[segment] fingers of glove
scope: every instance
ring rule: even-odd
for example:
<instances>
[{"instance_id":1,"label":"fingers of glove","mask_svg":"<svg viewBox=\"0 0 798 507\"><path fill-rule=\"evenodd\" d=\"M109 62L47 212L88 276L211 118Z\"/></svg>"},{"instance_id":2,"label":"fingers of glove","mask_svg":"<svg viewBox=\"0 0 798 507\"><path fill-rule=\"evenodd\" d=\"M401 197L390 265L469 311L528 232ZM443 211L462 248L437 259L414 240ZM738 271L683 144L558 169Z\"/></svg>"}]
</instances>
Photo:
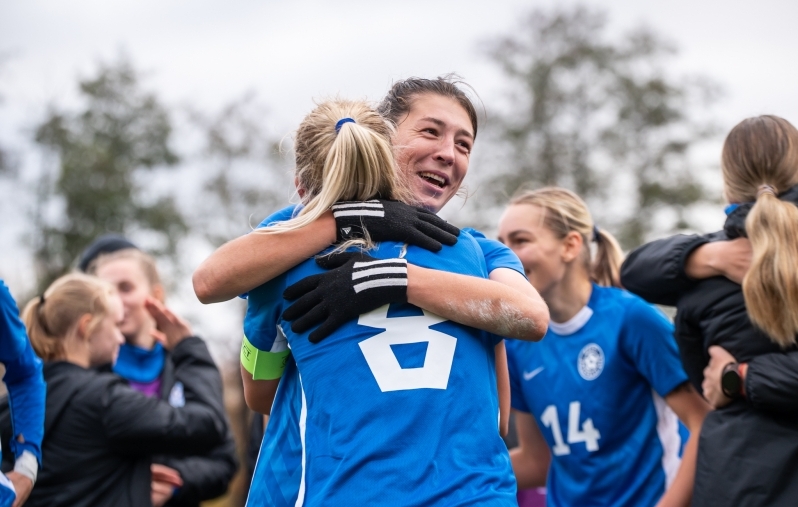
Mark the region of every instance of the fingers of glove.
<instances>
[{"instance_id":1,"label":"fingers of glove","mask_svg":"<svg viewBox=\"0 0 798 507\"><path fill-rule=\"evenodd\" d=\"M297 333L301 333L310 329L327 318L329 314L325 305L320 304L315 306L303 315L299 316L291 325L292 330Z\"/></svg>"},{"instance_id":2,"label":"fingers of glove","mask_svg":"<svg viewBox=\"0 0 798 507\"><path fill-rule=\"evenodd\" d=\"M415 228L420 232L441 243L451 246L457 243L457 236L443 230L432 224L422 221L418 221L414 223Z\"/></svg>"},{"instance_id":3,"label":"fingers of glove","mask_svg":"<svg viewBox=\"0 0 798 507\"><path fill-rule=\"evenodd\" d=\"M309 334L309 341L315 344L327 337L338 329L342 325L347 321L339 319L332 316L330 316L315 330Z\"/></svg>"},{"instance_id":4,"label":"fingers of glove","mask_svg":"<svg viewBox=\"0 0 798 507\"><path fill-rule=\"evenodd\" d=\"M298 299L282 313L285 320L291 321L301 317L320 304L324 300L322 290L313 290Z\"/></svg>"},{"instance_id":5,"label":"fingers of glove","mask_svg":"<svg viewBox=\"0 0 798 507\"><path fill-rule=\"evenodd\" d=\"M404 236L404 241L409 244L417 246L433 252L439 252L442 248L441 243L430 237L425 233L411 227Z\"/></svg>"},{"instance_id":6,"label":"fingers of glove","mask_svg":"<svg viewBox=\"0 0 798 507\"><path fill-rule=\"evenodd\" d=\"M417 218L422 221L430 224L455 237L455 242L457 237L460 233L460 229L425 209L421 208L417 208Z\"/></svg>"},{"instance_id":7,"label":"fingers of glove","mask_svg":"<svg viewBox=\"0 0 798 507\"><path fill-rule=\"evenodd\" d=\"M341 252L318 257L316 259L316 264L325 269L334 269L342 266L348 262L353 257L357 255L363 255L358 252Z\"/></svg>"},{"instance_id":8,"label":"fingers of glove","mask_svg":"<svg viewBox=\"0 0 798 507\"><path fill-rule=\"evenodd\" d=\"M309 292L317 288L324 276L324 273L320 274L308 276L286 288L283 293L283 298L292 301Z\"/></svg>"}]
</instances>

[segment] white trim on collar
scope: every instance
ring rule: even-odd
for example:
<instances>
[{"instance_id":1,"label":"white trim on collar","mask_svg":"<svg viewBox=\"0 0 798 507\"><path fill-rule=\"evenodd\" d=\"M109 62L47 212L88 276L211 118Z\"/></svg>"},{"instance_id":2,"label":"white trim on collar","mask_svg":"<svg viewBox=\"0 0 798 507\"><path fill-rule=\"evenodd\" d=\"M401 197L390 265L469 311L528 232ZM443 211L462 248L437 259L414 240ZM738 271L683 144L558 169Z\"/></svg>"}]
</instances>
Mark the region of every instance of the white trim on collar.
<instances>
[{"instance_id":1,"label":"white trim on collar","mask_svg":"<svg viewBox=\"0 0 798 507\"><path fill-rule=\"evenodd\" d=\"M549 327L550 330L560 336L566 336L574 334L584 327L593 314L593 310L589 306L584 306L581 310L574 315L575 316L563 323L557 323L550 320Z\"/></svg>"}]
</instances>

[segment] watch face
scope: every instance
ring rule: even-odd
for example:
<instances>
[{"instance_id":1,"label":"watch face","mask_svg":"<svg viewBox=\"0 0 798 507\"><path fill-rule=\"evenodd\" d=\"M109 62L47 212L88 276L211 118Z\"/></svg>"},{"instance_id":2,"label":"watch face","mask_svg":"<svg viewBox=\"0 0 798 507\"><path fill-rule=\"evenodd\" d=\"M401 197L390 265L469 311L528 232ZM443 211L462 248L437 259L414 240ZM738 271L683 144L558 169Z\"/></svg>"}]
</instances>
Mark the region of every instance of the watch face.
<instances>
[{"instance_id":1,"label":"watch face","mask_svg":"<svg viewBox=\"0 0 798 507\"><path fill-rule=\"evenodd\" d=\"M725 395L731 398L735 398L738 397L741 389L741 379L736 368L731 368L723 372L721 379L721 386Z\"/></svg>"}]
</instances>

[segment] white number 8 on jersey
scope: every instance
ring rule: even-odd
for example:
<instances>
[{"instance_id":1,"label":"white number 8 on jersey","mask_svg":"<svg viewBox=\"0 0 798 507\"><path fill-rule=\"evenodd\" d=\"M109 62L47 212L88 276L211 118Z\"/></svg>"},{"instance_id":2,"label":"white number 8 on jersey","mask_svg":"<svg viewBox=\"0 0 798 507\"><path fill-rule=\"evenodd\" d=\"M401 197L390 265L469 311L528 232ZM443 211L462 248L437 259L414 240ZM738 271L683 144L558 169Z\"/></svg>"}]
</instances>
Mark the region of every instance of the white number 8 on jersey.
<instances>
[{"instance_id":1,"label":"white number 8 on jersey","mask_svg":"<svg viewBox=\"0 0 798 507\"><path fill-rule=\"evenodd\" d=\"M358 324L386 331L360 342L359 345L369 367L382 392L429 388L434 389L447 389L456 346L457 339L447 334L431 329L431 326L448 320L424 310L422 316L387 317L389 305L385 305L359 317ZM390 345L416 343L428 342L423 368L402 368Z\"/></svg>"}]
</instances>

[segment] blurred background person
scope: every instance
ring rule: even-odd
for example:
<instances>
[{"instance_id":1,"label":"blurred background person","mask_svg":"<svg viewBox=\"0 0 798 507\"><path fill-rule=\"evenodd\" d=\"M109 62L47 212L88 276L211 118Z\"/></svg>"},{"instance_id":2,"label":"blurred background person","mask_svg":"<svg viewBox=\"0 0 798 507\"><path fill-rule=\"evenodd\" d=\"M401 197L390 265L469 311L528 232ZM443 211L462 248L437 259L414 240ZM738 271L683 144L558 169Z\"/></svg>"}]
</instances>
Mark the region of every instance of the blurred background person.
<instances>
[{"instance_id":1,"label":"blurred background person","mask_svg":"<svg viewBox=\"0 0 798 507\"><path fill-rule=\"evenodd\" d=\"M5 421L13 432L9 435L8 448L14 460L14 468L0 480L0 505L19 507L25 502L34 486L41 463L41 445L43 433L45 405L45 385L42 374L42 362L34 353L19 315L19 310L4 281L0 279L0 361L5 367L4 382L8 392L7 402L9 410L4 410L4 415L8 414L10 421ZM9 481L13 486L13 494L8 487Z\"/></svg>"},{"instance_id":2,"label":"blurred background person","mask_svg":"<svg viewBox=\"0 0 798 507\"><path fill-rule=\"evenodd\" d=\"M185 384L175 377L175 365L171 354L158 339L160 333L147 307L148 298L153 298L164 303L165 293L154 259L137 248L133 243L118 235L107 235L99 238L86 249L79 262L79 269L92 273L114 285L123 304L124 316L119 326L126 341L120 347L119 356L113 367L113 371L128 381L132 388L148 396L159 398L176 407L185 405ZM200 455L179 457L160 455L153 458L153 498L155 506L198 506L201 501L212 499L224 494L237 469L236 449L232 434L229 430L225 442ZM189 387L194 391L202 390L204 396L214 399L217 406L224 407L220 375L212 361L204 371L208 378L197 378L194 385ZM204 343L199 338L196 349L199 354L198 361L205 361L209 355ZM180 487L175 486L169 479L170 475L179 477ZM187 323L183 330L185 337L194 336Z\"/></svg>"},{"instance_id":3,"label":"blurred background person","mask_svg":"<svg viewBox=\"0 0 798 507\"><path fill-rule=\"evenodd\" d=\"M551 187L521 193L513 199L500 220L499 239L518 255L529 278L548 305L552 317L547 334L540 343L507 342L512 397L519 447L510 452L519 489L547 485L546 504L552 507L597 504L622 506L689 505L693 484L698 434L709 407L690 385L679 358L670 323L661 312L617 286L622 253L614 237L595 226L586 205L576 194L564 189ZM681 440L677 416L692 432L680 463ZM590 242L596 242L596 254L591 255Z\"/></svg>"},{"instance_id":4,"label":"blurred background person","mask_svg":"<svg viewBox=\"0 0 798 507\"><path fill-rule=\"evenodd\" d=\"M214 364L208 355L200 362L204 345L199 339L187 337L185 324L154 299L148 304L164 337L164 345L175 357L175 377L186 385L184 406L177 408L156 398L142 395L114 373L98 371L98 368L114 362L124 339L117 326L123 319L122 304L113 286L97 278L82 274L70 274L58 279L39 297L32 299L24 308L23 317L32 346L44 361L44 377L47 384L47 398L43 452L49 458L44 463L27 504L37 506L137 506L152 505L150 463L153 455L162 452L190 454L209 450L223 441L227 430L223 409L216 400L192 389L197 380L205 377Z\"/></svg>"}]
</instances>

